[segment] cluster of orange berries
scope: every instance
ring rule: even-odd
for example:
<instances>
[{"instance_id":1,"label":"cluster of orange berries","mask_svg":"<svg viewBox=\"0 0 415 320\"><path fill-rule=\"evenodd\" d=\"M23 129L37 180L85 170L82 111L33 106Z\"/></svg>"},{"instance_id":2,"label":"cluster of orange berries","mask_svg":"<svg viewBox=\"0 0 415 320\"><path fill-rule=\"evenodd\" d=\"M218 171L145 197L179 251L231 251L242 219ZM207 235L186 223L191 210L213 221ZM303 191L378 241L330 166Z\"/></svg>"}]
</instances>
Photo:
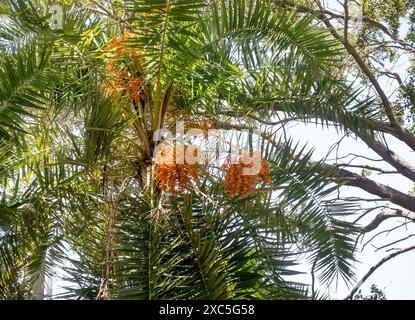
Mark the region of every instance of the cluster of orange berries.
<instances>
[{"instance_id":1,"label":"cluster of orange berries","mask_svg":"<svg viewBox=\"0 0 415 320\"><path fill-rule=\"evenodd\" d=\"M199 182L199 174L200 168L196 161L189 163L185 155L190 153L193 159L197 159L197 149L186 145L181 145L181 152L176 152L177 148L175 144L171 146L164 146L157 154L155 158L155 179L157 184L162 190L171 191L188 189L191 179L197 183ZM242 154L236 161L230 157L227 158L222 168L225 172L224 188L231 197L243 199L255 195L257 185L261 182L271 184L269 163L265 160L261 158L260 154L255 155L259 157L249 157L249 163L246 157L254 154L246 152L246 154ZM259 160L259 164L255 163L255 160ZM255 168L255 165L259 165L259 168Z\"/></svg>"},{"instance_id":2,"label":"cluster of orange berries","mask_svg":"<svg viewBox=\"0 0 415 320\"><path fill-rule=\"evenodd\" d=\"M143 84L145 78L133 76L127 70L118 70L117 67L121 60L127 58L134 60L135 68L139 73L142 65L140 59L142 53L132 48L125 47L125 42L132 36L128 33L124 33L121 37L111 39L106 48L110 53L110 58L106 68L107 75L109 80L108 83L108 91L117 94L125 92L137 105L140 100L145 98L146 93Z\"/></svg>"},{"instance_id":3,"label":"cluster of orange berries","mask_svg":"<svg viewBox=\"0 0 415 320\"><path fill-rule=\"evenodd\" d=\"M176 143L172 146L164 146L158 153L155 158L156 165L155 168L155 180L159 187L163 190L174 192L176 189L183 190L188 188L190 183L190 177L197 183L199 182L199 167L197 163L191 163L183 156L190 152L194 160L197 158L197 149L186 145L182 145L179 147L184 148L177 153Z\"/></svg>"},{"instance_id":4,"label":"cluster of orange berries","mask_svg":"<svg viewBox=\"0 0 415 320\"><path fill-rule=\"evenodd\" d=\"M260 161L259 173L254 171L254 163L251 161L250 163L246 163L245 159L246 155L241 155L236 161L232 161L232 157L228 157L223 166L223 170L226 172L224 184L224 187L227 193L232 197L237 197L243 199L255 195L257 185L261 182L271 184L269 164L267 161L259 157ZM252 171L249 175L246 173Z\"/></svg>"}]
</instances>

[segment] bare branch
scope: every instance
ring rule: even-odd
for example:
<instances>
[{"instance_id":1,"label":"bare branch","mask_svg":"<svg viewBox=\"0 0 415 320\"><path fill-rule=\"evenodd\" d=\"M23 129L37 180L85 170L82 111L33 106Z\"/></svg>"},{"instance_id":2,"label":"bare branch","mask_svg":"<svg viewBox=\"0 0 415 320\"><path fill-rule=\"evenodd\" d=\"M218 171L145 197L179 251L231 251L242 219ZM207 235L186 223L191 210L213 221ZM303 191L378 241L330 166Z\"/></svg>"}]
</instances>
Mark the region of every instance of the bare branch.
<instances>
[{"instance_id":1,"label":"bare branch","mask_svg":"<svg viewBox=\"0 0 415 320\"><path fill-rule=\"evenodd\" d=\"M351 300L356 292L373 273L380 267L385 263L390 260L399 255L410 251L415 250L415 245L402 249L401 249L385 257L381 260L375 265L370 268L369 270L356 285L351 291L349 294L344 300Z\"/></svg>"},{"instance_id":2,"label":"bare branch","mask_svg":"<svg viewBox=\"0 0 415 320\"><path fill-rule=\"evenodd\" d=\"M397 243L402 242L406 240L415 236L415 234L412 234L406 237L392 242L382 246L381 247L377 247L375 251L376 252L382 249L384 249Z\"/></svg>"},{"instance_id":3,"label":"bare branch","mask_svg":"<svg viewBox=\"0 0 415 320\"><path fill-rule=\"evenodd\" d=\"M377 233L368 240L362 247L361 251L364 251L365 247L376 238L382 234L387 233L387 235L395 230L407 225L412 222L410 219L409 221L405 221L405 222L398 225L392 228L385 230L383 230Z\"/></svg>"},{"instance_id":4,"label":"bare branch","mask_svg":"<svg viewBox=\"0 0 415 320\"><path fill-rule=\"evenodd\" d=\"M356 133L359 137L361 139L374 151L383 159L391 165L400 173L409 179L415 182L415 167L399 156L388 148L382 143L375 138L365 135Z\"/></svg>"},{"instance_id":5,"label":"bare branch","mask_svg":"<svg viewBox=\"0 0 415 320\"><path fill-rule=\"evenodd\" d=\"M415 212L404 212L403 210L395 209L392 209L383 211L376 216L372 221L365 226L359 226L354 223L343 221L337 221L341 225L358 231L361 233L367 233L372 231L379 227L380 224L386 220L392 218L404 218L409 220L415 223Z\"/></svg>"},{"instance_id":6,"label":"bare branch","mask_svg":"<svg viewBox=\"0 0 415 320\"><path fill-rule=\"evenodd\" d=\"M332 24L325 17L320 15L322 21L327 27L335 39L342 43L347 51L355 60L363 72L372 84L379 96L382 102L385 111L392 126L399 128L400 126L397 120L390 102L380 84L376 78L362 58L355 48L348 40L341 37L337 32ZM322 8L320 2L316 1L321 10Z\"/></svg>"},{"instance_id":7,"label":"bare branch","mask_svg":"<svg viewBox=\"0 0 415 320\"><path fill-rule=\"evenodd\" d=\"M348 0L344 0L343 6L344 8L344 38L347 42L348 40L348 36L349 18L349 13Z\"/></svg>"},{"instance_id":8,"label":"bare branch","mask_svg":"<svg viewBox=\"0 0 415 320\"><path fill-rule=\"evenodd\" d=\"M374 181L362 176L346 170L333 167L336 169L337 181L339 183L344 183L345 185L357 187L367 192L377 196L383 199L387 198L393 203L398 205L412 212L415 212L415 198L406 194L395 189L380 183ZM325 164L321 165L323 169L334 170L332 165Z\"/></svg>"},{"instance_id":9,"label":"bare branch","mask_svg":"<svg viewBox=\"0 0 415 320\"><path fill-rule=\"evenodd\" d=\"M336 164L337 167L343 167L358 168L370 170L379 172L381 174L395 174L400 173L397 171L392 171L384 170L380 168L375 167L366 165L362 165L344 164Z\"/></svg>"}]
</instances>

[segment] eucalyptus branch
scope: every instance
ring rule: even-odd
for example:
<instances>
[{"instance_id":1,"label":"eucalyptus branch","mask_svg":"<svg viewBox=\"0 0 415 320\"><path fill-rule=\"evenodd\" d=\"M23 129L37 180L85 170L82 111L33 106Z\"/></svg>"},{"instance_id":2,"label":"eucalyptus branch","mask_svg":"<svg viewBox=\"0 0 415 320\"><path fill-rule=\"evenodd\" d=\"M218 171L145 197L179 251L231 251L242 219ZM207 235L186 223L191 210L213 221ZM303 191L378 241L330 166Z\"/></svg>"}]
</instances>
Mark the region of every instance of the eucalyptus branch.
<instances>
[{"instance_id":1,"label":"eucalyptus branch","mask_svg":"<svg viewBox=\"0 0 415 320\"><path fill-rule=\"evenodd\" d=\"M319 10L314 10L305 6L296 6L293 2L285 0L274 0L275 2L289 7L296 8L303 12L314 13L318 19L320 19L326 26L334 38L344 45L344 47L347 51L355 60L361 70L365 75L373 86L382 102L383 107L392 127L396 130L396 135L413 150L415 150L415 135L411 132L400 125L392 106L385 92L373 73L360 55L355 47L345 38L338 33L327 17L327 15L333 17L333 13L323 8L319 0L315 0L316 4L319 6ZM344 19L344 15L339 15L339 17Z\"/></svg>"},{"instance_id":2,"label":"eucalyptus branch","mask_svg":"<svg viewBox=\"0 0 415 320\"><path fill-rule=\"evenodd\" d=\"M338 221L338 223L345 227L358 231L361 233L367 233L372 231L379 227L381 223L388 219L393 218L404 218L409 220L415 223L415 212L404 212L403 210L395 209L390 209L392 210L387 210L380 213L374 218L371 222L364 226L359 226L354 223L343 221Z\"/></svg>"},{"instance_id":3,"label":"eucalyptus branch","mask_svg":"<svg viewBox=\"0 0 415 320\"><path fill-rule=\"evenodd\" d=\"M398 243L405 241L410 238L414 237L415 235L415 234L412 234L408 236L398 240L392 242L382 246L381 247L377 247L375 251L376 252L382 249L384 249Z\"/></svg>"},{"instance_id":4,"label":"eucalyptus branch","mask_svg":"<svg viewBox=\"0 0 415 320\"><path fill-rule=\"evenodd\" d=\"M361 139L374 151L383 159L391 165L401 174L411 180L415 182L415 166L409 163L404 159L391 150L377 139L373 137L366 135L357 133L360 139Z\"/></svg>"},{"instance_id":5,"label":"eucalyptus branch","mask_svg":"<svg viewBox=\"0 0 415 320\"><path fill-rule=\"evenodd\" d=\"M299 12L306 13L310 13L318 17L327 16L332 19L345 20L345 15L340 14L321 8L318 10L312 8L304 5L297 5L294 1L284 0L274 0L274 3L283 5L287 7L296 8ZM399 48L414 53L415 53L415 46L409 42L405 40L398 37L383 24L367 16L362 17L363 22L381 31L402 47ZM359 17L348 15L347 18L348 21L354 20L356 21Z\"/></svg>"},{"instance_id":6,"label":"eucalyptus branch","mask_svg":"<svg viewBox=\"0 0 415 320\"><path fill-rule=\"evenodd\" d=\"M397 190L388 186L374 181L362 176L346 170L334 167L337 182L346 185L350 186L357 187L367 192L377 196L383 199L387 198L393 203L398 205L410 211L415 212L415 198ZM322 169L333 170L333 165L321 164Z\"/></svg>"},{"instance_id":7,"label":"eucalyptus branch","mask_svg":"<svg viewBox=\"0 0 415 320\"><path fill-rule=\"evenodd\" d=\"M366 165L362 165L344 164L336 164L337 167L343 167L358 168L370 170L379 172L381 174L399 174L399 172L397 171L390 171L386 170L376 167Z\"/></svg>"},{"instance_id":8,"label":"eucalyptus branch","mask_svg":"<svg viewBox=\"0 0 415 320\"><path fill-rule=\"evenodd\" d=\"M402 249L401 249L385 257L381 260L375 265L370 268L369 270L356 285L351 291L349 294L344 300L351 300L356 292L373 273L380 267L385 263L390 260L399 255L410 251L415 250L415 245Z\"/></svg>"},{"instance_id":9,"label":"eucalyptus branch","mask_svg":"<svg viewBox=\"0 0 415 320\"><path fill-rule=\"evenodd\" d=\"M406 226L410 223L412 223L412 221L406 221L392 228L385 230L383 230L377 233L373 236L367 241L366 242L362 247L361 251L364 251L365 247L370 243L376 238L382 234L387 233L387 235L395 230L400 228L404 226Z\"/></svg>"}]
</instances>

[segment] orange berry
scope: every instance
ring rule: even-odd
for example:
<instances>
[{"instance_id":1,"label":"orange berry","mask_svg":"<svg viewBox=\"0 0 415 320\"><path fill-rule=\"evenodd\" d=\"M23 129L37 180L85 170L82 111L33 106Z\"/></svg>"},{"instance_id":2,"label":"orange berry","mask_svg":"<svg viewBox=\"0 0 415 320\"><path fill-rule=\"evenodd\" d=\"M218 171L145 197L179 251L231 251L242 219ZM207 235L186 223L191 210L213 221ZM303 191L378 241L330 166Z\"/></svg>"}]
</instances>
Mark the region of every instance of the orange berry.
<instances>
[{"instance_id":1,"label":"orange berry","mask_svg":"<svg viewBox=\"0 0 415 320\"><path fill-rule=\"evenodd\" d=\"M259 173L252 175L244 174L244 169L251 168L253 167L253 163L246 164L242 161L241 157L235 162L237 163L232 163L232 160L229 156L225 161L225 162L222 168L226 172L224 182L224 187L227 193L232 197L238 197L242 199L251 196L255 195L256 191L256 187L261 181L267 184L271 184L271 180L269 174L269 163L265 160L261 159L261 167Z\"/></svg>"},{"instance_id":2,"label":"orange berry","mask_svg":"<svg viewBox=\"0 0 415 320\"><path fill-rule=\"evenodd\" d=\"M198 164L191 164L184 161L184 163L177 163L176 150L177 152L176 144L172 147L163 147L155 157L156 166L155 167L155 178L156 182L161 189L174 192L176 189L183 190L188 188L190 184L190 177L197 183L199 182L198 175L199 177L199 168ZM190 147L185 144L183 150L185 154ZM196 155L197 150L193 148L192 151L193 155Z\"/></svg>"}]
</instances>

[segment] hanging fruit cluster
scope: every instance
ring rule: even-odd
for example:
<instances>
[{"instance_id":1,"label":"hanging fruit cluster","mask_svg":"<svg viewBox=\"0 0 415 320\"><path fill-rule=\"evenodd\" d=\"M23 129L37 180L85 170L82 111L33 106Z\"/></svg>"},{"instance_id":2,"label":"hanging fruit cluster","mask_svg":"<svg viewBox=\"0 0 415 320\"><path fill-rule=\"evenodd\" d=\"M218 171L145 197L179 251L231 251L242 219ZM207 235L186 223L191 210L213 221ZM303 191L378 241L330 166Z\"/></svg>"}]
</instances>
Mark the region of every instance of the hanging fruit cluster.
<instances>
[{"instance_id":1,"label":"hanging fruit cluster","mask_svg":"<svg viewBox=\"0 0 415 320\"><path fill-rule=\"evenodd\" d=\"M229 195L234 198L239 198L243 199L255 195L257 185L261 182L271 184L271 180L269 174L269 163L260 157L260 165L259 172L252 174L246 174L246 172L253 169L255 163L246 163L241 155L236 161L230 157L227 158L222 168L225 172L224 188ZM251 158L256 160L256 157Z\"/></svg>"},{"instance_id":2,"label":"hanging fruit cluster","mask_svg":"<svg viewBox=\"0 0 415 320\"><path fill-rule=\"evenodd\" d=\"M143 101L146 95L145 88L143 85L144 79L142 75L142 65L141 61L142 53L132 48L126 47L125 42L132 37L129 33L125 33L120 37L111 39L106 48L109 53L109 61L106 67L107 80L107 90L111 93L119 95L126 95L131 98L135 105L142 101ZM134 71L130 72L126 70L128 67L127 61L131 60L132 58L134 65Z\"/></svg>"},{"instance_id":3,"label":"hanging fruit cluster","mask_svg":"<svg viewBox=\"0 0 415 320\"><path fill-rule=\"evenodd\" d=\"M195 160L197 157L197 149L186 145L180 145L179 152L176 152L178 149L174 143L172 146L165 146L159 151L155 158L156 165L155 168L155 180L160 189L173 192L177 189L182 190L186 189L190 186L191 178L197 183L199 182L199 167L197 163L188 163L185 156L189 152Z\"/></svg>"}]
</instances>

